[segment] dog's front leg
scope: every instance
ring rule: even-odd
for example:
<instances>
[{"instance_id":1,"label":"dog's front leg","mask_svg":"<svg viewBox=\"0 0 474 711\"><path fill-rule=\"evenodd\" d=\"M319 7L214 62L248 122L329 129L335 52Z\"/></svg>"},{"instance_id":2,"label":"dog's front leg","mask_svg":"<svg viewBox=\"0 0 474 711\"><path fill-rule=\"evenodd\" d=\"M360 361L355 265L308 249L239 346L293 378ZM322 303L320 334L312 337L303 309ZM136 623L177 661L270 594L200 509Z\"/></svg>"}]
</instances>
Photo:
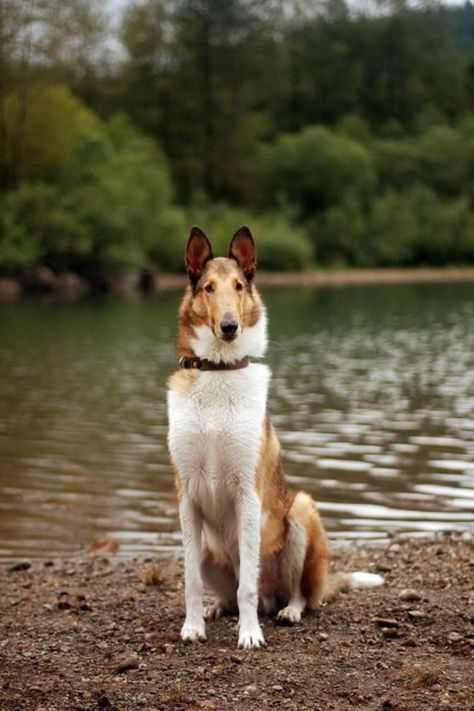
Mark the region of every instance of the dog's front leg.
<instances>
[{"instance_id":1,"label":"dog's front leg","mask_svg":"<svg viewBox=\"0 0 474 711\"><path fill-rule=\"evenodd\" d=\"M194 504L185 494L181 499L179 506L179 513L183 537L185 564L185 593L186 615L181 631L181 636L184 641L206 640L203 604L203 586L200 568L201 552L202 517Z\"/></svg>"},{"instance_id":2,"label":"dog's front leg","mask_svg":"<svg viewBox=\"0 0 474 711\"><path fill-rule=\"evenodd\" d=\"M239 612L239 637L238 646L245 649L258 648L265 644L258 620L258 582L259 572L261 504L255 492L245 493L239 503L238 512L239 571L239 584L237 593Z\"/></svg>"}]
</instances>

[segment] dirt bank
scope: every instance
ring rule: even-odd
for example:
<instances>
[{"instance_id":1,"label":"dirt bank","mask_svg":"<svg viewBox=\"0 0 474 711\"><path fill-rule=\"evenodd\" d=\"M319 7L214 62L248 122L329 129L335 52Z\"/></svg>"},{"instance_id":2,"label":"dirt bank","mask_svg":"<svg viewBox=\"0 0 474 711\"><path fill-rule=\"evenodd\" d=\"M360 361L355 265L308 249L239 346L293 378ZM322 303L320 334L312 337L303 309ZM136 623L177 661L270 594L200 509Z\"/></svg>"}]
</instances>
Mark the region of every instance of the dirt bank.
<instances>
[{"instance_id":1,"label":"dirt bank","mask_svg":"<svg viewBox=\"0 0 474 711\"><path fill-rule=\"evenodd\" d=\"M434 540L398 541L383 549L362 548L334 554L333 569L362 569L381 572L387 579L385 587L343 594L316 613L307 614L301 624L294 628L278 627L268 618L262 622L268 647L255 653L236 650L235 619L227 618L208 625L208 643L185 646L178 639L183 612L181 563L173 559L123 561L99 555L61 562L34 562L27 570L0 569L0 710L5 711L67 711L185 709L309 709L323 711L346 709L416 711L446 709L467 711L474 708L474 544L452 536Z\"/></svg>"}]
</instances>

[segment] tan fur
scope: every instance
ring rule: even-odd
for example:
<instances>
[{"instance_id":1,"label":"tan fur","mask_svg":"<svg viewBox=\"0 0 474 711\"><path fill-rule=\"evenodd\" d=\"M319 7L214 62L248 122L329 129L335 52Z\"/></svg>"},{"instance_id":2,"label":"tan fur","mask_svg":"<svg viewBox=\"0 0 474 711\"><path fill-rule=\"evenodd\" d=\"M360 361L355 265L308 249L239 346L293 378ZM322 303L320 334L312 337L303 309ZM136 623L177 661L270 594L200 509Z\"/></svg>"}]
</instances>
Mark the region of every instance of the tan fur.
<instances>
[{"instance_id":1,"label":"tan fur","mask_svg":"<svg viewBox=\"0 0 474 711\"><path fill-rule=\"evenodd\" d=\"M329 558L329 547L326 533L311 496L300 491L295 498L289 513L289 516L301 523L306 531L308 543L301 584L301 593L307 601L307 606L311 609L318 607L324 597L327 581Z\"/></svg>"},{"instance_id":2,"label":"tan fur","mask_svg":"<svg viewBox=\"0 0 474 711\"><path fill-rule=\"evenodd\" d=\"M176 390L184 396L189 396L193 391L193 390L197 376L197 372L194 370L185 370L181 369L174 372L167 380L167 385L168 389Z\"/></svg>"},{"instance_id":3,"label":"tan fur","mask_svg":"<svg viewBox=\"0 0 474 711\"><path fill-rule=\"evenodd\" d=\"M274 428L267 416L262 436L261 450L256 472L256 489L262 504L262 509L267 517L266 523L261 532L261 557L265 558L281 551L283 547L286 530L286 518L294 495L289 493L284 476L281 463L281 448Z\"/></svg>"}]
</instances>

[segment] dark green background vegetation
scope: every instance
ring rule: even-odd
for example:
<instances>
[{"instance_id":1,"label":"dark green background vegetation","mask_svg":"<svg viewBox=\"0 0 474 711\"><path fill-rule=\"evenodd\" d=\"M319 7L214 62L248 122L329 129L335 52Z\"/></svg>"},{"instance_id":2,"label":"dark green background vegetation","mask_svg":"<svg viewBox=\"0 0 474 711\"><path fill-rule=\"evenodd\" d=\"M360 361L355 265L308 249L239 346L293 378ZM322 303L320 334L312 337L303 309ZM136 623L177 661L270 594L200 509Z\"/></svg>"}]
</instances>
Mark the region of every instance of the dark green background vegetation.
<instances>
[{"instance_id":1,"label":"dark green background vegetation","mask_svg":"<svg viewBox=\"0 0 474 711\"><path fill-rule=\"evenodd\" d=\"M448 8L430 3L412 10L403 0L380 1L364 14L338 0L321 3L273 0L146 0L131 2L114 25L100 0L0 0L0 274L16 274L40 264L59 272L72 270L92 279L102 274L144 269L179 270L189 224L196 222L206 229L222 251L238 224L249 222L259 242L262 269L302 269L313 265L398 266L462 264L474 263L474 7L470 4Z\"/></svg>"}]
</instances>

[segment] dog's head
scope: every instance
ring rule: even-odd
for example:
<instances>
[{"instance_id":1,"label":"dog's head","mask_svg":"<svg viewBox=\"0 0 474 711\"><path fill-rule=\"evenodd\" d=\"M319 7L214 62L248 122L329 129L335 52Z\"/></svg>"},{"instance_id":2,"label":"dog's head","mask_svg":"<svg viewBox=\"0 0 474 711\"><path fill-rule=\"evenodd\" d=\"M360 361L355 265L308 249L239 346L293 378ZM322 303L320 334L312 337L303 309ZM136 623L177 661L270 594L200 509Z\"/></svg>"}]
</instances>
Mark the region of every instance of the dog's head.
<instances>
[{"instance_id":1,"label":"dog's head","mask_svg":"<svg viewBox=\"0 0 474 711\"><path fill-rule=\"evenodd\" d=\"M234 235L230 243L228 257L214 258L211 245L206 235L197 227L193 227L185 251L185 267L190 283L180 310L180 338L177 343L181 355L189 355L189 349L183 349L184 344L189 346L194 354L202 358L229 362L247 355L262 356L266 343L265 314L261 299L253 283L256 266L256 252L255 243L248 227L241 227Z\"/></svg>"}]
</instances>

